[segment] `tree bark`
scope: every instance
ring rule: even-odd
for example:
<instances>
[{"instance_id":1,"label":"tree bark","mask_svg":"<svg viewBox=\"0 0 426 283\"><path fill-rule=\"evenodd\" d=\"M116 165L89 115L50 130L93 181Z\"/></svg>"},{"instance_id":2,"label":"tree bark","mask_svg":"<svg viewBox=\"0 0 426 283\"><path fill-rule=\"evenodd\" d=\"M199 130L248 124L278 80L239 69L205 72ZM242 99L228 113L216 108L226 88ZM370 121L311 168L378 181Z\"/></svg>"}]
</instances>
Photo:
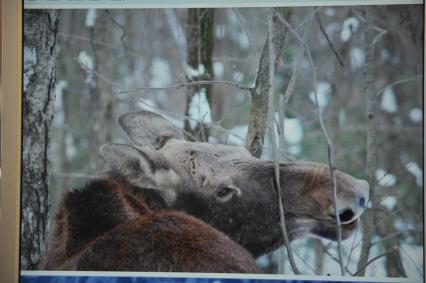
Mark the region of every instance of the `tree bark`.
<instances>
[{"instance_id":1,"label":"tree bark","mask_svg":"<svg viewBox=\"0 0 426 283\"><path fill-rule=\"evenodd\" d=\"M187 40L187 63L189 67L195 70L199 70L200 65L204 66L205 73L196 77L187 78L188 81L207 80L211 80L213 77L213 68L212 59L214 44L214 9L206 8L202 8L198 9L188 9L186 36ZM207 100L210 106L212 105L212 85L206 85L187 88L187 97L185 114L188 118L190 103L195 93L201 89L205 89ZM208 137L208 130L202 123L198 123L194 130L191 127L188 119L185 119L185 131L202 140L207 141Z\"/></svg>"},{"instance_id":2,"label":"tree bark","mask_svg":"<svg viewBox=\"0 0 426 283\"><path fill-rule=\"evenodd\" d=\"M267 123L267 118L269 109L268 94L270 88L269 81L269 39L267 38L264 45L261 55L257 74L254 88L251 92L252 103L250 113L248 131L246 139L246 147L254 157L260 157L262 153L262 149L264 142L264 136ZM273 33L267 36L272 36L272 42L274 46L274 73L275 73L280 59L280 55L282 50L288 29L278 18L277 14L280 14L288 23L291 17L291 9L287 8L273 8Z\"/></svg>"},{"instance_id":3,"label":"tree bark","mask_svg":"<svg viewBox=\"0 0 426 283\"><path fill-rule=\"evenodd\" d=\"M367 121L367 148L366 165L368 177L368 181L370 186L370 200L372 204L371 208L364 213L364 232L362 241L361 252L358 264L359 275L364 277L366 269L359 270L368 262L370 250L372 246L372 238L375 233L375 214L374 210L377 205L377 199L375 196L375 186L376 182L375 177L375 172L377 168L377 162L378 158L377 154L378 142L378 126L379 98L374 86L375 79L374 70L374 46L373 42L375 37L375 32L372 20L371 10L365 9L364 12L367 20L365 24L365 61L363 73L364 75L364 92L366 95Z\"/></svg>"},{"instance_id":4,"label":"tree bark","mask_svg":"<svg viewBox=\"0 0 426 283\"><path fill-rule=\"evenodd\" d=\"M48 192L49 180L49 153L51 125L53 118L55 71L55 61L59 48L56 42L56 37L58 25L58 10L24 10L24 68L23 117L22 164L22 212L21 235L21 268L25 270L34 269L38 264L46 235L46 231L49 208Z\"/></svg>"}]
</instances>

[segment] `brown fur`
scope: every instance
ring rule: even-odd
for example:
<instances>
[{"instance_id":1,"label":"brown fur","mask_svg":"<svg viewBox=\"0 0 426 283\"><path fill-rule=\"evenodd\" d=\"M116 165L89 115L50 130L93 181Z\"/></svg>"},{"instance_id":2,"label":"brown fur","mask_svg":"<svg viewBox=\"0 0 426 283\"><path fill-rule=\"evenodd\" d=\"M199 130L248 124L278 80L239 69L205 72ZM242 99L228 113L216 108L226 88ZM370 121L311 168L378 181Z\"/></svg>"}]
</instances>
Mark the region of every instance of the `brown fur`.
<instances>
[{"instance_id":1,"label":"brown fur","mask_svg":"<svg viewBox=\"0 0 426 283\"><path fill-rule=\"evenodd\" d=\"M147 206L142 194L138 193L134 187L108 180L99 180L90 183L81 190L76 190L65 195L61 203L55 226L53 243L44 265L44 269L65 270L102 270L135 271L218 272L258 273L255 262L251 255L243 248L223 234L201 221L182 212L158 210L153 210ZM156 202L150 197L151 203Z\"/></svg>"}]
</instances>

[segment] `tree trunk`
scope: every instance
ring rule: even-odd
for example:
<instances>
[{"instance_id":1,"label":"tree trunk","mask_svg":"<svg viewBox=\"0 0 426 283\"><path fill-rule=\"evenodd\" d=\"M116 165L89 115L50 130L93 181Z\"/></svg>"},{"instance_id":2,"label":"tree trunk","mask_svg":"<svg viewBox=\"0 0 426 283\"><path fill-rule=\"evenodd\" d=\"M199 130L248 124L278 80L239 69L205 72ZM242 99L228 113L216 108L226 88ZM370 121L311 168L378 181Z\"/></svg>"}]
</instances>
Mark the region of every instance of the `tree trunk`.
<instances>
[{"instance_id":1,"label":"tree trunk","mask_svg":"<svg viewBox=\"0 0 426 283\"><path fill-rule=\"evenodd\" d=\"M22 165L22 187L21 268L25 270L34 269L38 264L46 235L46 230L49 208L48 192L49 168L49 158L50 134L53 115L53 110L55 95L54 91L55 73L55 61L59 48L56 42L56 37L58 25L58 10L24 10L24 65L23 116Z\"/></svg>"},{"instance_id":2,"label":"tree trunk","mask_svg":"<svg viewBox=\"0 0 426 283\"><path fill-rule=\"evenodd\" d=\"M205 71L204 73L194 77L187 77L187 81L206 80L211 80L213 77L213 70L212 57L214 45L214 33L213 29L214 25L214 9L204 8L199 9L188 9L187 24L186 36L187 42L187 65L194 70L199 70L200 65L204 66ZM191 101L196 92L200 92L201 88L205 90L207 100L210 106L212 105L212 86L210 85L187 87L187 97L185 114L188 118L189 114L189 109ZM208 140L208 130L202 122L197 124L194 129L191 128L189 120L185 118L185 131L201 140L206 141Z\"/></svg>"},{"instance_id":3,"label":"tree trunk","mask_svg":"<svg viewBox=\"0 0 426 283\"><path fill-rule=\"evenodd\" d=\"M365 15L367 20L365 24L365 62L363 71L365 84L364 89L366 96L367 120L367 150L366 165L368 176L368 180L370 187L370 199L372 203L371 207L364 215L364 232L362 241L361 252L357 268L360 276L365 276L366 269L359 270L368 262L370 250L372 246L372 238L375 233L375 214L374 210L377 206L377 197L375 197L375 186L376 182L375 177L375 172L377 168L377 164L378 132L377 128L379 108L379 96L378 96L374 86L375 77L374 72L374 43L375 31L373 25L371 11L365 9Z\"/></svg>"},{"instance_id":4,"label":"tree trunk","mask_svg":"<svg viewBox=\"0 0 426 283\"><path fill-rule=\"evenodd\" d=\"M259 65L254 88L251 93L252 103L250 113L248 131L246 139L246 147L254 157L261 157L262 149L264 142L264 136L267 123L267 119L269 108L268 99L268 93L271 86L269 84L269 39L267 38L264 45L260 59ZM273 8L273 27L272 42L274 46L274 72L276 71L287 32L287 28L280 20L278 16L279 14L285 21L289 22L291 15L291 9L287 8Z\"/></svg>"},{"instance_id":5,"label":"tree trunk","mask_svg":"<svg viewBox=\"0 0 426 283\"><path fill-rule=\"evenodd\" d=\"M100 79L99 75L109 77L112 70L108 64L108 50L102 48L98 48L96 41L103 42L109 42L110 38L108 37L109 33L108 26L109 21L107 12L104 10L97 10L98 15L93 26L89 26L90 44L92 49L93 63L93 73L90 80L87 80L87 89L89 96L88 112L92 121L92 129L89 135L90 146L89 147L91 153L89 157L90 159L90 171L95 172L104 166L104 160L100 154L98 154L100 146L112 140L110 128L114 123L113 115L112 96L113 91L111 85Z\"/></svg>"}]
</instances>

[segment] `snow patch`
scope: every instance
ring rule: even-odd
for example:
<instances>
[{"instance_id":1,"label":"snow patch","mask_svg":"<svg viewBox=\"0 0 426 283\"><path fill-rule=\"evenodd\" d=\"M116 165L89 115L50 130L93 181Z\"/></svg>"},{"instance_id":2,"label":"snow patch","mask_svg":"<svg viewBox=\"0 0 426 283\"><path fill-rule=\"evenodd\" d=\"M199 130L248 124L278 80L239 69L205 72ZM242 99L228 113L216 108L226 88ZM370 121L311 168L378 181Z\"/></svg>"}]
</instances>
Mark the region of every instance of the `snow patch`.
<instances>
[{"instance_id":1,"label":"snow patch","mask_svg":"<svg viewBox=\"0 0 426 283\"><path fill-rule=\"evenodd\" d=\"M168 62L165 60L157 57L153 59L150 70L152 78L151 77L150 83L152 87L162 87L166 86L170 84L172 80L171 75L171 70Z\"/></svg>"},{"instance_id":2,"label":"snow patch","mask_svg":"<svg viewBox=\"0 0 426 283\"><path fill-rule=\"evenodd\" d=\"M327 8L326 10L325 8L325 14L330 17L333 17L336 13L335 9L331 8Z\"/></svg>"},{"instance_id":3,"label":"snow patch","mask_svg":"<svg viewBox=\"0 0 426 283\"><path fill-rule=\"evenodd\" d=\"M423 119L423 113L421 109L419 108L412 108L409 114L410 119L414 122L416 123L420 123Z\"/></svg>"},{"instance_id":4,"label":"snow patch","mask_svg":"<svg viewBox=\"0 0 426 283\"><path fill-rule=\"evenodd\" d=\"M375 176L377 181L381 186L386 187L394 186L395 185L397 180L395 175L391 174L390 174L383 169L380 169L380 168L375 171Z\"/></svg>"},{"instance_id":5,"label":"snow patch","mask_svg":"<svg viewBox=\"0 0 426 283\"><path fill-rule=\"evenodd\" d=\"M248 125L239 125L230 129L229 132L232 134L227 137L227 142L228 144L239 145L243 146L245 141L245 138L247 134L248 130Z\"/></svg>"},{"instance_id":6,"label":"snow patch","mask_svg":"<svg viewBox=\"0 0 426 283\"><path fill-rule=\"evenodd\" d=\"M207 100L205 87L203 88L193 96L190 103L188 112L190 117L190 125L193 130L198 122L209 123L213 122L212 121L212 119L210 106Z\"/></svg>"},{"instance_id":7,"label":"snow patch","mask_svg":"<svg viewBox=\"0 0 426 283\"><path fill-rule=\"evenodd\" d=\"M423 171L416 162L409 162L411 163L407 163L405 166L408 171L415 176L416 180L416 184L421 188L423 187Z\"/></svg>"},{"instance_id":8,"label":"snow patch","mask_svg":"<svg viewBox=\"0 0 426 283\"><path fill-rule=\"evenodd\" d=\"M37 63L37 53L35 48L31 48L25 47L24 50L24 62L23 83L23 89L24 93L26 91L31 78L34 73L34 67Z\"/></svg>"},{"instance_id":9,"label":"snow patch","mask_svg":"<svg viewBox=\"0 0 426 283\"><path fill-rule=\"evenodd\" d=\"M388 196L380 202L381 205L385 207L390 211L392 211L395 207L397 203L397 199L393 196Z\"/></svg>"},{"instance_id":10,"label":"snow patch","mask_svg":"<svg viewBox=\"0 0 426 283\"><path fill-rule=\"evenodd\" d=\"M246 33L242 32L241 34L240 32L239 40L239 44L242 49L247 49L250 45L250 41Z\"/></svg>"},{"instance_id":11,"label":"snow patch","mask_svg":"<svg viewBox=\"0 0 426 283\"><path fill-rule=\"evenodd\" d=\"M215 33L216 38L221 39L223 39L225 35L225 26L222 24L220 24L216 26Z\"/></svg>"},{"instance_id":12,"label":"snow patch","mask_svg":"<svg viewBox=\"0 0 426 283\"><path fill-rule=\"evenodd\" d=\"M298 118L286 118L284 121L284 137L287 143L292 144L292 145L300 143L302 141L304 133L302 124ZM293 154L297 154L301 152L296 148L294 148L293 151L298 153Z\"/></svg>"},{"instance_id":13,"label":"snow patch","mask_svg":"<svg viewBox=\"0 0 426 283\"><path fill-rule=\"evenodd\" d=\"M57 125L63 126L65 119L64 113L63 110L63 95L64 89L68 86L68 82L64 80L59 80L55 85L55 106L54 104L55 109L55 113L54 120Z\"/></svg>"},{"instance_id":14,"label":"snow patch","mask_svg":"<svg viewBox=\"0 0 426 283\"><path fill-rule=\"evenodd\" d=\"M386 87L383 93L380 106L382 110L383 110L389 113L395 113L397 110L397 101L392 87Z\"/></svg>"},{"instance_id":15,"label":"snow patch","mask_svg":"<svg viewBox=\"0 0 426 283\"><path fill-rule=\"evenodd\" d=\"M424 273L423 269L424 263L423 250L423 246L416 245L400 244L401 256L401 261L406 272L408 278L413 279L413 282L422 282L423 280Z\"/></svg>"},{"instance_id":16,"label":"snow patch","mask_svg":"<svg viewBox=\"0 0 426 283\"><path fill-rule=\"evenodd\" d=\"M359 20L354 17L350 17L344 21L340 36L342 41L345 42L349 41L349 40L351 37L357 30L359 26Z\"/></svg>"},{"instance_id":17,"label":"snow patch","mask_svg":"<svg viewBox=\"0 0 426 283\"><path fill-rule=\"evenodd\" d=\"M244 79L244 74L240 72L235 72L233 75L234 82L235 81L241 83Z\"/></svg>"},{"instance_id":18,"label":"snow patch","mask_svg":"<svg viewBox=\"0 0 426 283\"><path fill-rule=\"evenodd\" d=\"M198 69L195 69L190 66L186 63L184 63L183 68L186 75L189 79L191 79L199 77L205 73L205 68L203 64L199 64Z\"/></svg>"},{"instance_id":19,"label":"snow patch","mask_svg":"<svg viewBox=\"0 0 426 283\"><path fill-rule=\"evenodd\" d=\"M65 154L67 159L70 160L74 158L76 156L77 152L76 146L75 146L73 136L69 133L68 132L65 136Z\"/></svg>"},{"instance_id":20,"label":"snow patch","mask_svg":"<svg viewBox=\"0 0 426 283\"><path fill-rule=\"evenodd\" d=\"M381 60L384 61L388 61L386 60L390 59L391 55L390 51L387 49L383 49L380 54L381 56Z\"/></svg>"},{"instance_id":21,"label":"snow patch","mask_svg":"<svg viewBox=\"0 0 426 283\"><path fill-rule=\"evenodd\" d=\"M217 78L223 78L224 74L224 66L222 62L216 61L213 64L213 68L214 76Z\"/></svg>"},{"instance_id":22,"label":"snow patch","mask_svg":"<svg viewBox=\"0 0 426 283\"><path fill-rule=\"evenodd\" d=\"M88 27L93 27L95 24L97 17L97 13L95 9L89 9L87 12L86 18L85 21L85 25Z\"/></svg>"},{"instance_id":23,"label":"snow patch","mask_svg":"<svg viewBox=\"0 0 426 283\"><path fill-rule=\"evenodd\" d=\"M364 65L365 59L365 54L363 50L357 47L355 47L350 50L350 60L351 68L352 70L356 70L360 68Z\"/></svg>"},{"instance_id":24,"label":"snow patch","mask_svg":"<svg viewBox=\"0 0 426 283\"><path fill-rule=\"evenodd\" d=\"M318 100L318 106L320 111L321 111L328 105L332 91L332 88L330 83L323 81L322 81L317 84L317 89L316 89ZM315 92L311 92L309 96L310 99L313 104L316 105Z\"/></svg>"},{"instance_id":25,"label":"snow patch","mask_svg":"<svg viewBox=\"0 0 426 283\"><path fill-rule=\"evenodd\" d=\"M94 67L94 64L93 60L85 51L81 51L79 54L78 59L80 63L81 64L86 68L91 71L92 71Z\"/></svg>"},{"instance_id":26,"label":"snow patch","mask_svg":"<svg viewBox=\"0 0 426 283\"><path fill-rule=\"evenodd\" d=\"M289 154L296 156L300 155L302 151L302 147L299 145L290 145L292 146L288 146L287 150Z\"/></svg>"}]
</instances>

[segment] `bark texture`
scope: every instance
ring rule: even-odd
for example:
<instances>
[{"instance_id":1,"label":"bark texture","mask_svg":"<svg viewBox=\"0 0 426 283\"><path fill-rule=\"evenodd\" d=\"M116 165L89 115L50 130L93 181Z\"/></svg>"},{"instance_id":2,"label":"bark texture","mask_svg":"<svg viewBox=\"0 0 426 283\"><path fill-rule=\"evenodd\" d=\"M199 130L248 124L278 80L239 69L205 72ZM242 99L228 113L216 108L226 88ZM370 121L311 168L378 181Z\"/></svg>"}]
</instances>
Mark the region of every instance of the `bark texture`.
<instances>
[{"instance_id":1,"label":"bark texture","mask_svg":"<svg viewBox=\"0 0 426 283\"><path fill-rule=\"evenodd\" d=\"M254 157L260 157L262 153L262 147L264 143L264 136L266 127L269 108L269 101L268 94L271 87L269 83L269 38L267 38L264 45L261 55L257 74L254 88L251 92L252 105L251 106L248 130L246 141L246 147ZM291 16L291 9L287 8L273 8L273 30L272 34L267 37L272 36L274 64L274 73L278 67L278 63L281 58L280 54L282 50L288 29L280 20L277 15L278 14L282 16L289 23Z\"/></svg>"},{"instance_id":2,"label":"bark texture","mask_svg":"<svg viewBox=\"0 0 426 283\"><path fill-rule=\"evenodd\" d=\"M370 201L372 202L372 206L364 215L364 232L362 241L361 252L357 268L360 276L364 276L366 270L364 267L369 259L369 255L372 245L372 238L375 233L375 208L378 207L375 195L375 184L376 186L375 172L377 168L378 159L378 155L377 151L378 147L378 126L379 98L374 86L375 79L374 70L374 39L376 35L372 21L372 15L365 9L365 16L367 20L365 24L365 62L363 71L365 84L364 88L364 92L366 96L367 120L367 148L366 165L368 177L368 181L370 186Z\"/></svg>"},{"instance_id":3,"label":"bark texture","mask_svg":"<svg viewBox=\"0 0 426 283\"><path fill-rule=\"evenodd\" d=\"M22 195L21 252L21 268L25 270L34 269L38 264L46 235L47 222L49 209L48 193L49 167L49 159L48 155L50 143L50 134L53 117L55 72L55 61L59 48L56 42L56 37L58 25L58 10L24 10L24 68L23 117L22 164Z\"/></svg>"},{"instance_id":4,"label":"bark texture","mask_svg":"<svg viewBox=\"0 0 426 283\"><path fill-rule=\"evenodd\" d=\"M198 9L188 9L186 34L187 40L187 63L189 67L198 71L201 64L205 69L205 73L195 77L187 77L187 81L210 80L213 78L213 69L212 58L214 46L214 9L204 8ZM189 117L189 107L192 99L196 92L200 91L200 89L205 89L207 100L210 106L212 105L212 85L201 86L189 87L187 90L187 99L185 115ZM185 119L185 130L198 139L204 141L208 141L208 130L203 123L198 123L194 129L192 129L188 119Z\"/></svg>"}]
</instances>

